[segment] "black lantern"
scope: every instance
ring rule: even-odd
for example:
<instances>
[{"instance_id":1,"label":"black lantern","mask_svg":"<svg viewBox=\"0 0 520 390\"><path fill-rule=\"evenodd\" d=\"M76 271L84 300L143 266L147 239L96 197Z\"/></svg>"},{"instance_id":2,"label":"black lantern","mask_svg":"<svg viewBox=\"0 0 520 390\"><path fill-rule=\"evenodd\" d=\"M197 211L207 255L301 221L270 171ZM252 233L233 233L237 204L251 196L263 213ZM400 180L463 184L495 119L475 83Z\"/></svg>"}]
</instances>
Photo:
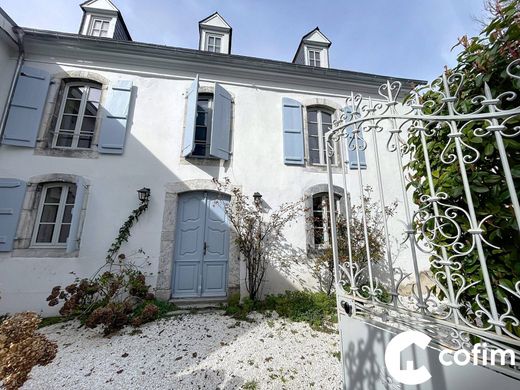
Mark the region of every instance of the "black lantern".
<instances>
[{"instance_id":1,"label":"black lantern","mask_svg":"<svg viewBox=\"0 0 520 390\"><path fill-rule=\"evenodd\" d=\"M262 197L262 196L259 192L255 192L253 195L255 205L260 205Z\"/></svg>"},{"instance_id":2,"label":"black lantern","mask_svg":"<svg viewBox=\"0 0 520 390\"><path fill-rule=\"evenodd\" d=\"M141 202L145 202L149 199L151 191L150 188L149 188L144 187L137 191L138 193L138 197Z\"/></svg>"}]
</instances>

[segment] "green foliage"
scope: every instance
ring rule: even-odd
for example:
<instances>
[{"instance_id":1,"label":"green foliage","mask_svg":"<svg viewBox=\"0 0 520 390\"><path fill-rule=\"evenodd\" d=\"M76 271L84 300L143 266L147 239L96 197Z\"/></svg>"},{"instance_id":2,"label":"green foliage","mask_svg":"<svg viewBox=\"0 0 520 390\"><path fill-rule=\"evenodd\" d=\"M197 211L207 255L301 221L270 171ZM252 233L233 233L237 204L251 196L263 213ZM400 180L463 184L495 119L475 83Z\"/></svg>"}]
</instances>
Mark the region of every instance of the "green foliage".
<instances>
[{"instance_id":1,"label":"green foliage","mask_svg":"<svg viewBox=\"0 0 520 390\"><path fill-rule=\"evenodd\" d=\"M313 329L328 332L332 330L330 324L338 321L337 320L336 301L334 297L322 292L294 291L286 291L286 294L274 295L268 295L263 302L259 303L259 309L264 310L273 310L277 312L279 316L298 322L307 322Z\"/></svg>"},{"instance_id":2,"label":"green foliage","mask_svg":"<svg viewBox=\"0 0 520 390\"><path fill-rule=\"evenodd\" d=\"M254 381L255 380L251 380L246 382L242 385L242 389L245 390L256 390L260 387L258 387L258 382Z\"/></svg>"},{"instance_id":3,"label":"green foliage","mask_svg":"<svg viewBox=\"0 0 520 390\"><path fill-rule=\"evenodd\" d=\"M348 232L347 228L350 227L350 241L352 257L352 262L361 267L365 267L367 263L367 256L364 225L363 218L363 208L361 204L354 204L350 210L350 226L347 226L347 220L340 215L336 221L338 250L340 263L345 263L349 262ZM365 213L367 232L371 261L373 264L382 263L385 256L385 250L384 219L393 216L398 204L394 202L386 206L384 212L380 206L380 203L372 200L373 187L365 186L363 193L363 198L365 206ZM314 273L320 282L321 290L325 292L329 295L334 291L334 266L332 248L328 245L316 259ZM361 280L360 283L366 283L366 280Z\"/></svg>"},{"instance_id":4,"label":"green foliage","mask_svg":"<svg viewBox=\"0 0 520 390\"><path fill-rule=\"evenodd\" d=\"M107 335L127 325L139 326L144 323L155 320L171 309L168 304L158 303L146 282L146 276L140 271L140 266L119 251L122 244L128 241L131 227L138 221L139 217L148 208L148 201L144 201L131 214L121 227L117 236L107 252L105 263L90 279L76 279L75 282L65 287L55 286L47 298L49 306L55 306L63 301L63 305L58 312L67 319L77 318L85 325L91 329L102 325L104 334ZM137 254L145 254L140 249Z\"/></svg>"},{"instance_id":5,"label":"green foliage","mask_svg":"<svg viewBox=\"0 0 520 390\"><path fill-rule=\"evenodd\" d=\"M483 225L485 239L501 249L495 249L485 245L484 249L492 284L499 300L499 310L506 311L500 284L512 287L520 278L520 250L519 229L516 223L494 135L478 138L472 131L487 124L477 121L464 127L462 140L480 152L480 159L475 163L466 165L467 172L478 221L490 215ZM491 20L478 37L462 37L457 45L462 47L457 66L447 71L448 75L458 72L464 75L464 82L459 91L456 108L459 112L468 113L475 110L479 102L471 101L474 96L483 95L484 82L488 83L494 98L506 91L520 91L520 80L510 78L506 72L507 65L520 56L520 0L500 0L490 5ZM468 210L458 163L444 164L439 157L447 143L450 129L445 124L427 138L427 150L429 155L434 183L437 192L445 192L448 196L448 203ZM414 201L419 204L421 194L431 194L427 182L426 166L419 132L409 138L408 142L411 147L411 161L408 166L414 189ZM483 280L477 253L474 249L470 255L458 258L462 263L462 273L467 284ZM520 189L520 142L514 138L503 138L516 187ZM461 303L470 306L474 311L478 308L474 298L478 295L485 300L487 296L483 283L479 283L464 292L460 298ZM441 96L428 91L422 98L424 102L429 100L434 103L427 110L432 113L441 107ZM505 109L520 105L518 97L513 100L502 99L500 108ZM465 232L470 228L467 218L462 214L454 217ZM516 117L507 122L508 132L512 134L514 126L520 125L520 118ZM450 239L438 234L433 240L439 245L449 245ZM463 247L457 248L460 252L471 247L471 235L464 235ZM509 297L512 301L513 311L516 316L520 316L520 302L513 297ZM447 235L456 233L455 227L448 222L442 229ZM448 246L449 255L455 255L453 247ZM461 285L459 280L453 280L457 287ZM447 153L454 152L453 143ZM440 114L448 114L447 108Z\"/></svg>"},{"instance_id":6,"label":"green foliage","mask_svg":"<svg viewBox=\"0 0 520 390\"><path fill-rule=\"evenodd\" d=\"M237 319L242 320L247 320L247 315L254 309L255 305L254 301L248 297L244 298L243 302L240 304L240 293L232 293L229 298L225 310L225 314L232 316Z\"/></svg>"}]
</instances>

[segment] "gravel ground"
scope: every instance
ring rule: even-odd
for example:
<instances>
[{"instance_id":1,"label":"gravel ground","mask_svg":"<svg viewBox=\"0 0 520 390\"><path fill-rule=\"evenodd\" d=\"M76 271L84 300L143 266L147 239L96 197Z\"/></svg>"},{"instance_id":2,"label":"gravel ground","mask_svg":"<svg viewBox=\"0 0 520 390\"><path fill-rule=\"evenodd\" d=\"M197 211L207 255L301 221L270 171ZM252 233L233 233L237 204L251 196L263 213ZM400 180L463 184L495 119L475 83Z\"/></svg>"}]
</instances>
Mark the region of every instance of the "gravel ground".
<instances>
[{"instance_id":1,"label":"gravel ground","mask_svg":"<svg viewBox=\"0 0 520 390\"><path fill-rule=\"evenodd\" d=\"M58 354L52 363L44 367L35 367L23 389L227 389L338 389L340 385L339 338L337 333L330 334L314 331L305 323L297 323L253 313L251 322L239 322L218 312L207 312L195 314L183 314L142 326L138 331L128 328L109 338L102 338L99 330L79 329L77 322L49 326L41 331L59 344Z\"/></svg>"}]
</instances>

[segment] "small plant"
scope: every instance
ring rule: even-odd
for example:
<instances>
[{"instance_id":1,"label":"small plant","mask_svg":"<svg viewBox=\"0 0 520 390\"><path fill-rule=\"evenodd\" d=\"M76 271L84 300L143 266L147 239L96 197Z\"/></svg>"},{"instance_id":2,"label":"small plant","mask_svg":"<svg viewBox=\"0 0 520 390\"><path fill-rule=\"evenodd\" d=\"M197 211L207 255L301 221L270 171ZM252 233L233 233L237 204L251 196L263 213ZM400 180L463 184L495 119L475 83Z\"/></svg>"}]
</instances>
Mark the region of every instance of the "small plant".
<instances>
[{"instance_id":1,"label":"small plant","mask_svg":"<svg viewBox=\"0 0 520 390\"><path fill-rule=\"evenodd\" d=\"M231 316L239 320L247 320L247 315L254 309L255 303L247 296L243 301L241 305L240 300L240 293L235 293L230 295L225 311L226 314Z\"/></svg>"},{"instance_id":2,"label":"small plant","mask_svg":"<svg viewBox=\"0 0 520 390\"><path fill-rule=\"evenodd\" d=\"M392 203L383 210L378 202L372 200L372 195L373 189L369 186L365 186L363 194L363 199L365 206L364 214L362 204L353 205L350 210L349 227L347 224L347 220L341 216L337 219L336 223L339 258L340 263L346 263L350 260L349 253L352 253L352 262L356 264L361 268L367 264L367 256L364 223L363 219L365 216L367 235L371 259L371 263L382 263L385 257L385 248L384 219L393 216L397 207L397 202ZM329 295L334 291L334 265L332 253L332 248L329 246L323 250L321 254L316 258L314 272L320 283L321 290L325 292ZM349 252L349 244L348 227L350 228L350 243L351 249ZM361 281L361 283L366 283L366 281Z\"/></svg>"},{"instance_id":3,"label":"small plant","mask_svg":"<svg viewBox=\"0 0 520 390\"><path fill-rule=\"evenodd\" d=\"M146 282L146 277L140 269L142 265L137 265L134 260L119 252L121 245L129 240L131 227L136 223L148 206L148 201L144 200L131 214L121 227L118 234L107 253L105 264L89 279L77 280L64 288L57 286L53 288L51 293L47 299L49 306L55 306L61 302L64 302L58 313L65 317L78 319L89 328L102 326L104 334L107 335L127 325L139 326L147 322L155 320L173 309L167 304L158 303ZM140 249L137 254L145 254Z\"/></svg>"},{"instance_id":4,"label":"small plant","mask_svg":"<svg viewBox=\"0 0 520 390\"><path fill-rule=\"evenodd\" d=\"M36 332L41 319L37 314L29 312L15 314L0 323L0 381L3 381L3 385L6 390L12 390L20 388L27 379L28 375L33 367L37 365L48 365L54 358L57 351L57 347L56 343L50 341L43 335Z\"/></svg>"},{"instance_id":5,"label":"small plant","mask_svg":"<svg viewBox=\"0 0 520 390\"><path fill-rule=\"evenodd\" d=\"M257 390L258 388L258 382L254 380L250 380L250 381L245 382L242 387L243 390Z\"/></svg>"},{"instance_id":6,"label":"small plant","mask_svg":"<svg viewBox=\"0 0 520 390\"><path fill-rule=\"evenodd\" d=\"M302 200L291 203L282 203L278 209L269 211L262 207L261 201L250 200L239 188L230 186L230 181L227 177L222 183L215 179L215 183L220 192L231 192L233 196L233 201L225 206L225 212L236 233L235 242L246 265L246 288L252 301L256 301L259 297L266 272L270 263L270 257L276 244L281 238L283 228L296 219L304 210Z\"/></svg>"},{"instance_id":7,"label":"small plant","mask_svg":"<svg viewBox=\"0 0 520 390\"><path fill-rule=\"evenodd\" d=\"M298 322L306 322L310 325L312 329L325 332L330 332L334 330L331 324L337 322L336 299L322 292L288 291L284 294L276 295L268 295L265 300L258 305L261 310L273 310L277 312L279 316L285 318Z\"/></svg>"}]
</instances>

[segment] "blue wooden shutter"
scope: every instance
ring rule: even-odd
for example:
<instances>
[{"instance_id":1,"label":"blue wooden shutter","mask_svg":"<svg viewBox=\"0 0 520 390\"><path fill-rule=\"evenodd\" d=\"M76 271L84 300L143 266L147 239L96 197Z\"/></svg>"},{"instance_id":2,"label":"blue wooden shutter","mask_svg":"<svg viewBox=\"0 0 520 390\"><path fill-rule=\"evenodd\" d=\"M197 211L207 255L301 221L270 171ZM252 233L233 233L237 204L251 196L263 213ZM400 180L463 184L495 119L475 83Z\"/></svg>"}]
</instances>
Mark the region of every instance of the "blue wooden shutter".
<instances>
[{"instance_id":1,"label":"blue wooden shutter","mask_svg":"<svg viewBox=\"0 0 520 390\"><path fill-rule=\"evenodd\" d=\"M186 157L192 153L195 145L194 142L196 122L197 110L198 93L199 81L199 76L197 75L191 85L187 92L187 102L185 122L183 143L182 150L182 156Z\"/></svg>"},{"instance_id":2,"label":"blue wooden shutter","mask_svg":"<svg viewBox=\"0 0 520 390\"><path fill-rule=\"evenodd\" d=\"M76 182L76 193L74 205L72 211L72 215L71 224L67 241L67 247L66 252L69 253L73 252L79 249L79 242L80 240L78 236L81 214L82 209L86 192L86 184L83 178L79 177Z\"/></svg>"},{"instance_id":3,"label":"blue wooden shutter","mask_svg":"<svg viewBox=\"0 0 520 390\"><path fill-rule=\"evenodd\" d=\"M354 147L354 144L351 144L351 140L353 136L353 126L346 127L348 136L345 139L345 141L347 152L349 168L352 169L367 169L366 159L366 155L365 150L359 149L359 165L358 162L358 157L356 149ZM361 130L357 135L359 139L363 140L363 134ZM345 113L350 113L350 108L344 108ZM358 146L361 147L364 143L358 141ZM353 148L355 150L350 150Z\"/></svg>"},{"instance_id":4,"label":"blue wooden shutter","mask_svg":"<svg viewBox=\"0 0 520 390\"><path fill-rule=\"evenodd\" d=\"M12 250L13 246L13 241L15 237L26 189L26 182L16 179L0 178L0 252L7 252Z\"/></svg>"},{"instance_id":5,"label":"blue wooden shutter","mask_svg":"<svg viewBox=\"0 0 520 390\"><path fill-rule=\"evenodd\" d=\"M213 109L211 141L210 148L210 155L225 160L229 160L230 154L230 144L231 122L232 99L231 95L223 87L216 83L215 85Z\"/></svg>"},{"instance_id":6,"label":"blue wooden shutter","mask_svg":"<svg viewBox=\"0 0 520 390\"><path fill-rule=\"evenodd\" d=\"M282 101L283 107L283 137L284 159L285 164L292 165L304 165L304 138L302 112L302 106L298 101L284 97Z\"/></svg>"},{"instance_id":7,"label":"blue wooden shutter","mask_svg":"<svg viewBox=\"0 0 520 390\"><path fill-rule=\"evenodd\" d=\"M35 147L40 124L49 86L49 73L43 70L29 67L24 65L21 69L14 94L10 105L4 133L2 143L5 144L26 147Z\"/></svg>"},{"instance_id":8,"label":"blue wooden shutter","mask_svg":"<svg viewBox=\"0 0 520 390\"><path fill-rule=\"evenodd\" d=\"M127 129L129 108L132 91L132 81L126 80L118 80L111 85L103 111L103 116L100 128L100 132L98 146L99 153L114 154L123 154Z\"/></svg>"}]
</instances>

